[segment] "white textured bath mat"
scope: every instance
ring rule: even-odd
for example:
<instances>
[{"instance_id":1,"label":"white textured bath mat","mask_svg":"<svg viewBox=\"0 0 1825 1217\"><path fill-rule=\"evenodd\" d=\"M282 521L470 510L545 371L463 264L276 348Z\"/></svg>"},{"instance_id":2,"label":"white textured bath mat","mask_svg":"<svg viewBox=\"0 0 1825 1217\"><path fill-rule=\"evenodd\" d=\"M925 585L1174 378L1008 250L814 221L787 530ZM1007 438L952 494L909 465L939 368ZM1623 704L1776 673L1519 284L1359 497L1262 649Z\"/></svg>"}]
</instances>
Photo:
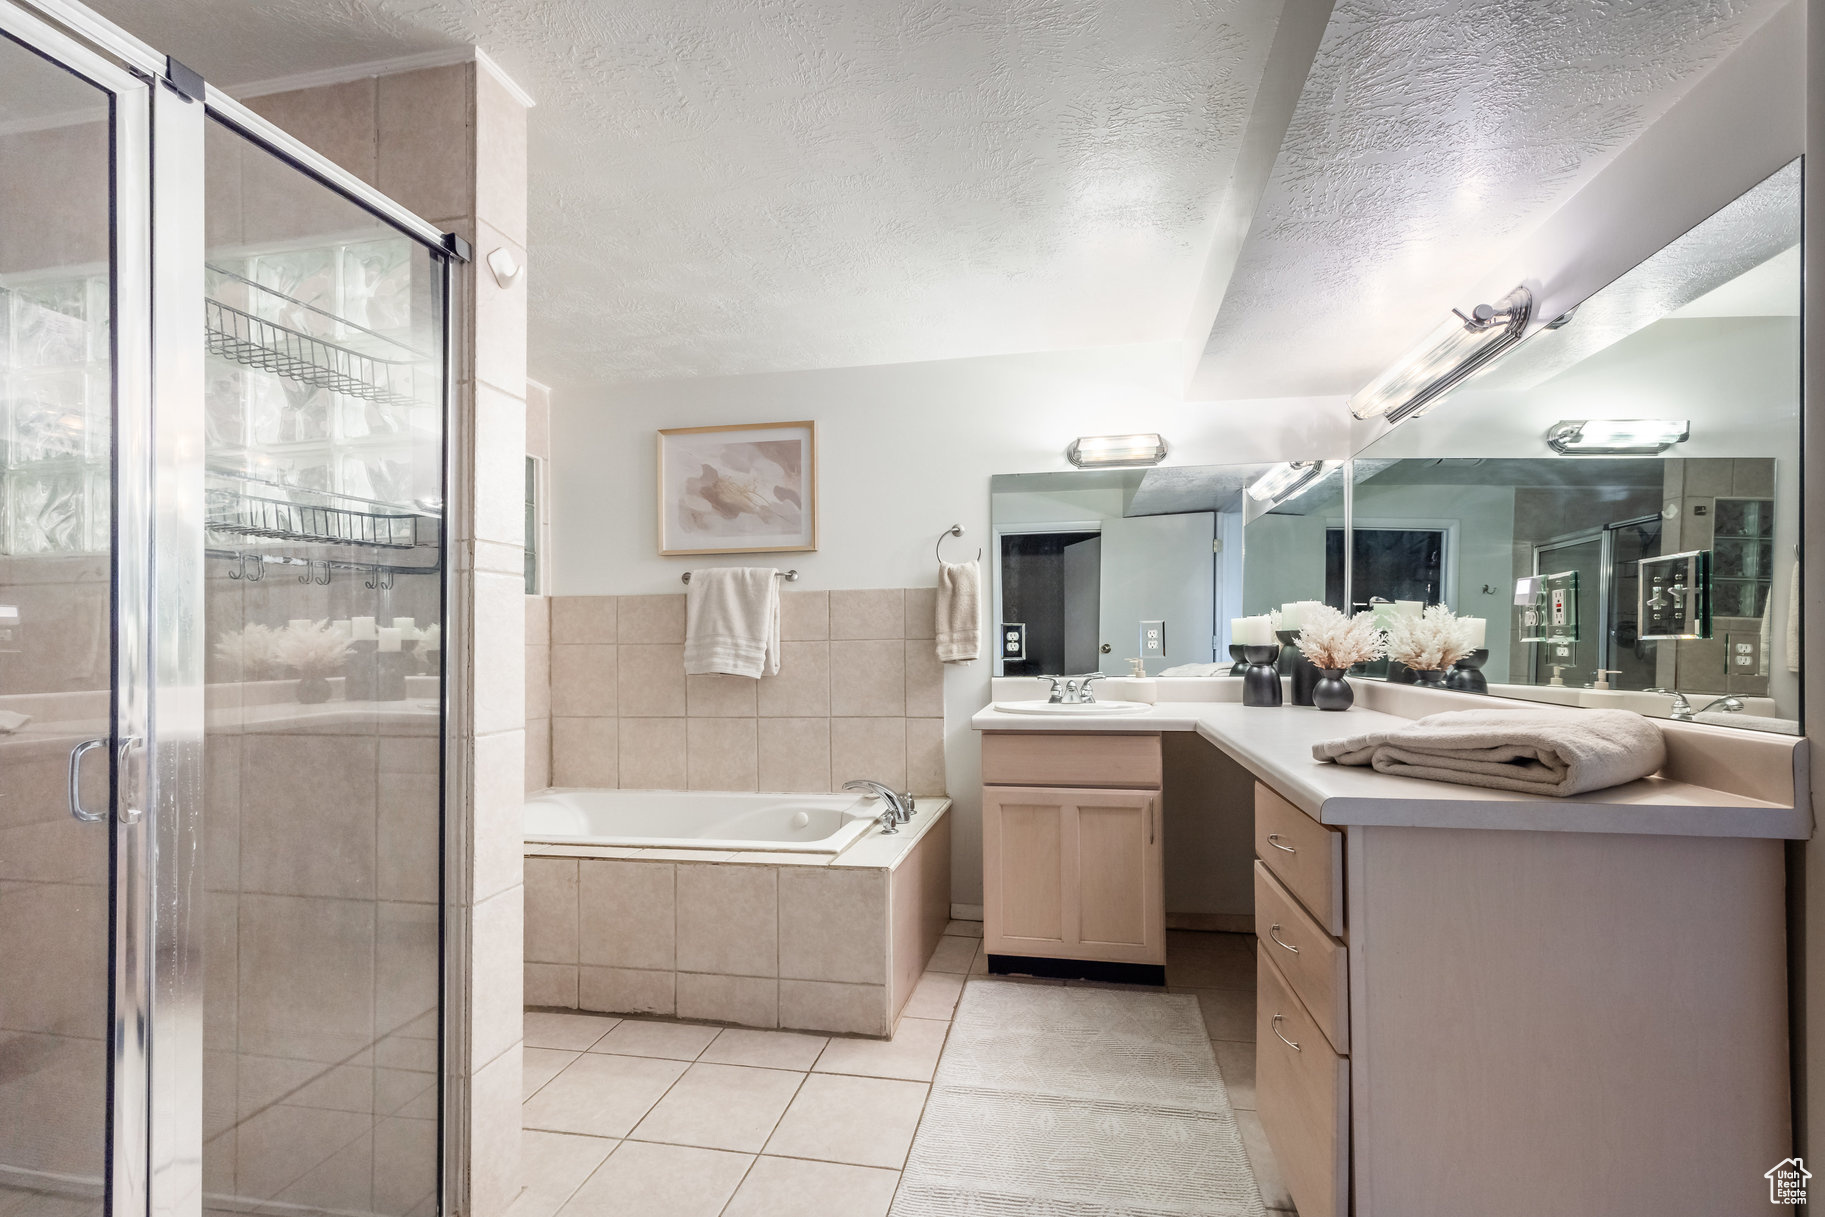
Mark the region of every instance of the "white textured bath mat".
<instances>
[{"instance_id":1,"label":"white textured bath mat","mask_svg":"<svg viewBox=\"0 0 1825 1217\"><path fill-rule=\"evenodd\" d=\"M1194 996L972 980L962 995L892 1210L895 1217L1258 1217L1263 1207Z\"/></svg>"}]
</instances>

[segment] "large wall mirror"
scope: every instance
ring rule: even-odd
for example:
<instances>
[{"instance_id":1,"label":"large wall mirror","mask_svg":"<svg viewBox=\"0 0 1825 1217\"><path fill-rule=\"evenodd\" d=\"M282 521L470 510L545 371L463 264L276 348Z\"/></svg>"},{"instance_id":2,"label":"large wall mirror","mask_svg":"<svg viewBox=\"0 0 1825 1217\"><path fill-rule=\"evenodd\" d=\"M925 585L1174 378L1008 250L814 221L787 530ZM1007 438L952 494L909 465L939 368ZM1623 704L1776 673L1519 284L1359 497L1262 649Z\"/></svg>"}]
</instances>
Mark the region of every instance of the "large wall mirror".
<instances>
[{"instance_id":1,"label":"large wall mirror","mask_svg":"<svg viewBox=\"0 0 1825 1217\"><path fill-rule=\"evenodd\" d=\"M1352 468L1351 600L1358 609L1379 601L1422 601L1486 620L1484 674L1490 694L1591 706L1615 706L1653 715L1790 733L1800 731L1797 556L1800 537L1800 166L1795 161L1434 403L1358 452Z\"/></svg>"}]
</instances>

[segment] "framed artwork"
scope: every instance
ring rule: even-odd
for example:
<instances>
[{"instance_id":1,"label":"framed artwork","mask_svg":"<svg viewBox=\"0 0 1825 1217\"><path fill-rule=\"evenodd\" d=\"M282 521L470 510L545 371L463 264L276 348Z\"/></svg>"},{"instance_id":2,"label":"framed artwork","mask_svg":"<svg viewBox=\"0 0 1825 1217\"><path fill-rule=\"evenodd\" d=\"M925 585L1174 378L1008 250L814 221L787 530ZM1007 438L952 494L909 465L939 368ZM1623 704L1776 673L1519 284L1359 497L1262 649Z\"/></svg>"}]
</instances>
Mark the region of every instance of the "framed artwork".
<instances>
[{"instance_id":1,"label":"framed artwork","mask_svg":"<svg viewBox=\"0 0 1825 1217\"><path fill-rule=\"evenodd\" d=\"M809 551L817 548L816 428L812 421L671 429L658 431L658 545L661 556Z\"/></svg>"}]
</instances>

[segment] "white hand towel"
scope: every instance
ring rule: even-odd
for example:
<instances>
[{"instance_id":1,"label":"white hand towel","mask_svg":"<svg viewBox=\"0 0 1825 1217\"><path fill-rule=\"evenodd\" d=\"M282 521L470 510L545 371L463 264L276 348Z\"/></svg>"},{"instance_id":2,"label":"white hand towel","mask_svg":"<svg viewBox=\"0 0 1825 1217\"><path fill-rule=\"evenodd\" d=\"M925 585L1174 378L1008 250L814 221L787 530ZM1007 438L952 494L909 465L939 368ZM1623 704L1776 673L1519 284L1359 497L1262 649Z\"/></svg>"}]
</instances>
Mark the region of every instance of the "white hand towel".
<instances>
[{"instance_id":1,"label":"white hand towel","mask_svg":"<svg viewBox=\"0 0 1825 1217\"><path fill-rule=\"evenodd\" d=\"M938 659L945 663L968 663L980 657L981 576L976 562L953 563L940 562L936 602L935 645Z\"/></svg>"},{"instance_id":2,"label":"white hand towel","mask_svg":"<svg viewBox=\"0 0 1825 1217\"><path fill-rule=\"evenodd\" d=\"M780 641L779 581L771 568L741 568L721 567L692 571L688 587L684 664L687 674L728 674L756 678L779 671Z\"/></svg>"},{"instance_id":3,"label":"white hand towel","mask_svg":"<svg viewBox=\"0 0 1825 1217\"><path fill-rule=\"evenodd\" d=\"M1561 797L1619 785L1651 775L1665 762L1665 745L1658 725L1637 713L1616 710L1546 711L1473 710L1443 713L1416 720L1403 727L1318 743L1313 749L1315 760L1373 767L1377 772L1430 780Z\"/></svg>"}]
</instances>

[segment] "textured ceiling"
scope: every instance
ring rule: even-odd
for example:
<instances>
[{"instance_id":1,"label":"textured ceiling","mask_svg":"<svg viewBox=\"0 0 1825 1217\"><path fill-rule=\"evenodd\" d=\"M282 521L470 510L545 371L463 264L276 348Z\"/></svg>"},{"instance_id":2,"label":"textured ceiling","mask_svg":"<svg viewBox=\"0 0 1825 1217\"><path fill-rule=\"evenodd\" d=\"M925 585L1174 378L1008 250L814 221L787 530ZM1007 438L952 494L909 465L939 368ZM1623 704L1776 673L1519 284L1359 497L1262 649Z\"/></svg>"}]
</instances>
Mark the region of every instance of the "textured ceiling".
<instances>
[{"instance_id":1,"label":"textured ceiling","mask_svg":"<svg viewBox=\"0 0 1825 1217\"><path fill-rule=\"evenodd\" d=\"M849 366L1180 339L1280 10L1279 0L790 0L712 5L652 0L99 0L102 11L219 82L251 81L472 42L480 45L540 102L531 119L532 374L559 383Z\"/></svg>"},{"instance_id":2,"label":"textured ceiling","mask_svg":"<svg viewBox=\"0 0 1825 1217\"><path fill-rule=\"evenodd\" d=\"M1354 392L1463 300L1456 298L1506 243L1549 214L1780 6L1780 0L1427 0L1338 0L1193 382L1193 397L1241 397Z\"/></svg>"}]
</instances>

